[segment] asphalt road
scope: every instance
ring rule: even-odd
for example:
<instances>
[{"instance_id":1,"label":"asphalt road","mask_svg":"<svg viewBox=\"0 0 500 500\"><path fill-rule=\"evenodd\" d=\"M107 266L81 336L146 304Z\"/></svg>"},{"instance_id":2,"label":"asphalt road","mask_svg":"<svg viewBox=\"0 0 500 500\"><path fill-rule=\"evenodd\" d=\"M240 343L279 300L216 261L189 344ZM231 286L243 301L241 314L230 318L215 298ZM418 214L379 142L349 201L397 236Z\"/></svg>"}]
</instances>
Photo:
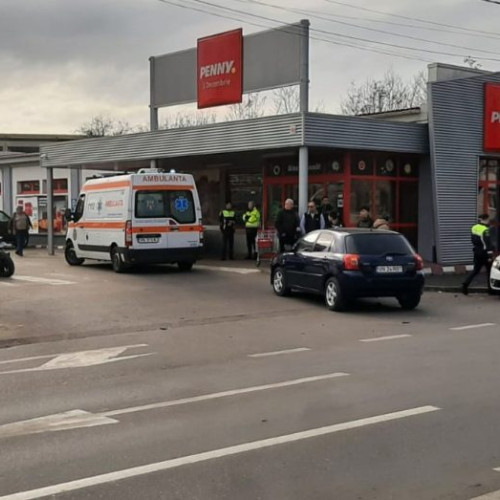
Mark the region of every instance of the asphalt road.
<instances>
[{"instance_id":1,"label":"asphalt road","mask_svg":"<svg viewBox=\"0 0 500 500\"><path fill-rule=\"evenodd\" d=\"M500 498L500 391L499 298L482 295L462 296L427 292L419 310L410 313L401 311L395 301L364 301L345 314L327 312L320 299L304 296L282 299L274 296L268 283L268 276L238 262L221 269L209 262L187 274L165 266L116 276L106 264L68 268L59 256L51 258L30 250L24 260L17 259L17 279L0 282L0 449L0 500L54 499L179 499L376 500Z\"/></svg>"}]
</instances>

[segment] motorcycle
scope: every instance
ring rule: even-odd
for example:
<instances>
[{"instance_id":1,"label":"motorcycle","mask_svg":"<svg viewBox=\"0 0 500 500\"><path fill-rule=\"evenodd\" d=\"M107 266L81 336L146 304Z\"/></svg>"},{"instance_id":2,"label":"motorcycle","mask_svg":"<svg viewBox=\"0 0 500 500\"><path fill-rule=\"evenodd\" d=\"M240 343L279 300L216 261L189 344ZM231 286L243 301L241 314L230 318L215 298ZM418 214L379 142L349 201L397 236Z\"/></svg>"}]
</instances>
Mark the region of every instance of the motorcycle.
<instances>
[{"instance_id":1,"label":"motorcycle","mask_svg":"<svg viewBox=\"0 0 500 500\"><path fill-rule=\"evenodd\" d=\"M5 251L10 248L11 250L12 246L4 242L2 238L0 238L0 277L4 277L6 278L10 277L14 274L15 270L15 266L9 252Z\"/></svg>"}]
</instances>

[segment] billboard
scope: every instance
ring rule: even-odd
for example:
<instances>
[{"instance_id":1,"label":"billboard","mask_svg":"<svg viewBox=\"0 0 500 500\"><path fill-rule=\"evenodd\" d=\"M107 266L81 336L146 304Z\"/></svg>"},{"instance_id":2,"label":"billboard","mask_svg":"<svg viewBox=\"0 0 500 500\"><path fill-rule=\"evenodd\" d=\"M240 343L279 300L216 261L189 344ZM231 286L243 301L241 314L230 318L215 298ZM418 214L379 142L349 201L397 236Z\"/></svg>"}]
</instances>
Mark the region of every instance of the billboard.
<instances>
[{"instance_id":1,"label":"billboard","mask_svg":"<svg viewBox=\"0 0 500 500\"><path fill-rule=\"evenodd\" d=\"M243 91L243 37L241 29L235 30L199 39L197 46L197 101L199 109L221 105L241 103Z\"/></svg>"},{"instance_id":2,"label":"billboard","mask_svg":"<svg viewBox=\"0 0 500 500\"><path fill-rule=\"evenodd\" d=\"M485 83L485 92L484 127L483 137L484 141L483 147L485 151L500 151L500 84Z\"/></svg>"},{"instance_id":3,"label":"billboard","mask_svg":"<svg viewBox=\"0 0 500 500\"><path fill-rule=\"evenodd\" d=\"M242 51L244 55L242 62L242 71L238 74L243 77L242 87L243 93L272 89L284 86L299 84L301 80L301 61L303 54L302 44L304 37L308 36L308 25L297 23L249 35L242 37ZM155 108L193 102L198 101L198 62L199 58L197 49L193 48L179 52L157 56L150 58L150 107ZM208 37L201 40L207 40L214 37Z\"/></svg>"}]
</instances>

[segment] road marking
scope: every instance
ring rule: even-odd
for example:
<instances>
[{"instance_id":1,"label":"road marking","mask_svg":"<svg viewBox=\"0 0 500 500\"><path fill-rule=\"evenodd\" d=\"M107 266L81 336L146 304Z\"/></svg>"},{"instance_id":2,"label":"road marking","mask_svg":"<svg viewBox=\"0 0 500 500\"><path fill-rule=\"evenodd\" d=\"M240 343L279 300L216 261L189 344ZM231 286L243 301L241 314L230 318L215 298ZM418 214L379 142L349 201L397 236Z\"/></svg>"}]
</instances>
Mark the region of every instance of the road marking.
<instances>
[{"instance_id":1,"label":"road marking","mask_svg":"<svg viewBox=\"0 0 500 500\"><path fill-rule=\"evenodd\" d=\"M302 347L300 348L296 348L278 351L269 352L253 354L248 355L248 357L258 358L261 357L266 357L280 355L294 353L309 351L311 350L310 348Z\"/></svg>"},{"instance_id":2,"label":"road marking","mask_svg":"<svg viewBox=\"0 0 500 500\"><path fill-rule=\"evenodd\" d=\"M31 276L27 276L13 275L12 279L25 282L45 284L57 286L64 285L69 285L76 284L76 282L51 278L47 278Z\"/></svg>"},{"instance_id":3,"label":"road marking","mask_svg":"<svg viewBox=\"0 0 500 500\"><path fill-rule=\"evenodd\" d=\"M114 423L119 421L109 418L116 416L139 412L217 399L260 391L293 386L325 380L348 376L347 373L338 372L323 375L297 379L276 383L244 388L180 399L115 410L111 410L95 414L81 410L75 410L34 419L6 424L0 426L0 438L9 437L24 434L40 433L48 431L56 431Z\"/></svg>"},{"instance_id":4,"label":"road marking","mask_svg":"<svg viewBox=\"0 0 500 500\"><path fill-rule=\"evenodd\" d=\"M0 372L0 375L61 369L86 367L133 359L152 355L153 353L140 354L121 357L116 357L129 349L149 346L146 344L136 344L127 346L115 347L85 351L42 356L27 358L14 359L10 361L2 361L1 364L31 361L31 360L53 358L47 362L38 367L6 371Z\"/></svg>"},{"instance_id":5,"label":"road marking","mask_svg":"<svg viewBox=\"0 0 500 500\"><path fill-rule=\"evenodd\" d=\"M496 324L494 323L481 323L483 324L468 325L457 327L450 328L451 331L461 331L465 330L483 328L487 327L496 326Z\"/></svg>"},{"instance_id":6,"label":"road marking","mask_svg":"<svg viewBox=\"0 0 500 500\"><path fill-rule=\"evenodd\" d=\"M72 410L62 413L8 424L0 425L0 437L2 438L50 432L105 425L110 424L119 423L119 421L98 414L94 414L81 410Z\"/></svg>"},{"instance_id":7,"label":"road marking","mask_svg":"<svg viewBox=\"0 0 500 500\"><path fill-rule=\"evenodd\" d=\"M99 414L108 417L166 407L175 406L209 400L217 399L249 393L279 388L287 387L309 383L336 378L349 376L349 374L341 372L327 374L297 379L276 383L231 390L169 401L122 409L103 412Z\"/></svg>"},{"instance_id":8,"label":"road marking","mask_svg":"<svg viewBox=\"0 0 500 500\"><path fill-rule=\"evenodd\" d=\"M500 490L498 490L481 496L472 498L471 500L500 500Z\"/></svg>"},{"instance_id":9,"label":"road marking","mask_svg":"<svg viewBox=\"0 0 500 500\"><path fill-rule=\"evenodd\" d=\"M240 274L244 275L251 274L260 273L259 269L254 269L230 267L223 267L203 265L195 265L195 269L214 271L226 272Z\"/></svg>"},{"instance_id":10,"label":"road marking","mask_svg":"<svg viewBox=\"0 0 500 500\"><path fill-rule=\"evenodd\" d=\"M358 340L361 342L373 342L391 340L412 337L412 335L408 334L399 334L401 335L396 335L379 337L362 339Z\"/></svg>"},{"instance_id":11,"label":"road marking","mask_svg":"<svg viewBox=\"0 0 500 500\"><path fill-rule=\"evenodd\" d=\"M179 467L262 449L283 444L291 443L344 431L429 413L441 410L433 405L415 408L366 418L299 432L236 445L159 462L130 468L36 489L1 496L0 500L32 500L62 493L66 493L86 488L167 470Z\"/></svg>"},{"instance_id":12,"label":"road marking","mask_svg":"<svg viewBox=\"0 0 500 500\"><path fill-rule=\"evenodd\" d=\"M3 281L0 281L0 286L13 287L17 286L16 285L16 284Z\"/></svg>"}]
</instances>

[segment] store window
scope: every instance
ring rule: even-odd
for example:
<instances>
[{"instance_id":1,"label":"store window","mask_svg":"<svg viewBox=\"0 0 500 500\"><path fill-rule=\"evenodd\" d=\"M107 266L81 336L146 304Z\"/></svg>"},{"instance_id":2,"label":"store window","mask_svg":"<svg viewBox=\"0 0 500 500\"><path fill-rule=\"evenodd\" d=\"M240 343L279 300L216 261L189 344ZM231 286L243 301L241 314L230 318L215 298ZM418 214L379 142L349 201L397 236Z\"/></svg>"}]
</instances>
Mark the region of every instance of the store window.
<instances>
[{"instance_id":1,"label":"store window","mask_svg":"<svg viewBox=\"0 0 500 500\"><path fill-rule=\"evenodd\" d=\"M267 191L267 206L268 218L269 222L274 223L280 210L281 210L282 206L283 193L284 189L282 185L269 185Z\"/></svg>"},{"instance_id":2,"label":"store window","mask_svg":"<svg viewBox=\"0 0 500 500\"><path fill-rule=\"evenodd\" d=\"M374 162L373 157L369 154L363 155L359 155L353 154L351 160L351 175L370 176L374 174Z\"/></svg>"},{"instance_id":3,"label":"store window","mask_svg":"<svg viewBox=\"0 0 500 500\"><path fill-rule=\"evenodd\" d=\"M362 207L372 207L373 203L373 181L369 180L363 180L353 179L351 182L350 205L350 217L353 222L357 222L358 214Z\"/></svg>"},{"instance_id":4,"label":"store window","mask_svg":"<svg viewBox=\"0 0 500 500\"><path fill-rule=\"evenodd\" d=\"M260 210L262 203L262 184L263 182L261 173L233 172L229 172L227 176L227 200L231 201L237 216L237 221L242 224L242 215L246 212L249 201L254 201Z\"/></svg>"},{"instance_id":5,"label":"store window","mask_svg":"<svg viewBox=\"0 0 500 500\"><path fill-rule=\"evenodd\" d=\"M68 192L68 180L66 179L54 179L53 182L53 193L58 194L67 194ZM47 194L47 180L43 180L42 186L42 190L43 194Z\"/></svg>"},{"instance_id":6,"label":"store window","mask_svg":"<svg viewBox=\"0 0 500 500\"><path fill-rule=\"evenodd\" d=\"M40 181L36 180L37 181L21 181L17 182L17 194L21 195L32 194L40 194Z\"/></svg>"},{"instance_id":7,"label":"store window","mask_svg":"<svg viewBox=\"0 0 500 500\"><path fill-rule=\"evenodd\" d=\"M483 158L480 160L479 181L477 203L477 209L478 215L486 213L490 216L491 222L491 230L494 244L497 250L500 249L500 214L498 210L498 205L500 198L500 159Z\"/></svg>"},{"instance_id":8,"label":"store window","mask_svg":"<svg viewBox=\"0 0 500 500\"><path fill-rule=\"evenodd\" d=\"M394 220L396 213L396 193L397 185L396 181L377 181L375 185L375 200L376 214L379 216L386 217L390 220Z\"/></svg>"},{"instance_id":9,"label":"store window","mask_svg":"<svg viewBox=\"0 0 500 500\"><path fill-rule=\"evenodd\" d=\"M219 225L219 220L218 215L225 201L224 199L223 186L221 186L221 169L217 168L205 169L207 170L195 171L194 176L200 200L202 212L202 220L205 225Z\"/></svg>"}]
</instances>

